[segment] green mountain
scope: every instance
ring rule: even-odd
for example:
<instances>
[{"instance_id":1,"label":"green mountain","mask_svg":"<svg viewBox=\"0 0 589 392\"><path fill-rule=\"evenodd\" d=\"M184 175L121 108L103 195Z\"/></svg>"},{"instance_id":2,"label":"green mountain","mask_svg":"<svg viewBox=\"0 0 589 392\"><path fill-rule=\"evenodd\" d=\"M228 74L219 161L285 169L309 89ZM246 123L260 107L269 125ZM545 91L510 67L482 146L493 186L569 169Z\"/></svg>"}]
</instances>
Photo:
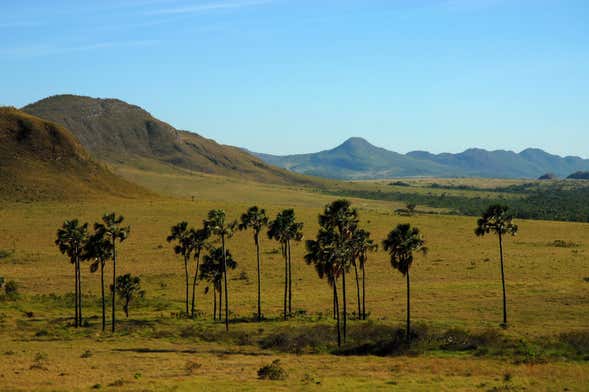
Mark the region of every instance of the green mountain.
<instances>
[{"instance_id":1,"label":"green mountain","mask_svg":"<svg viewBox=\"0 0 589 392\"><path fill-rule=\"evenodd\" d=\"M76 200L109 196L132 198L150 195L147 191L122 179L94 161L70 131L58 125L9 107L0 107L0 200L21 201L52 200Z\"/></svg>"},{"instance_id":2,"label":"green mountain","mask_svg":"<svg viewBox=\"0 0 589 392\"><path fill-rule=\"evenodd\" d=\"M589 171L579 171L572 174L567 177L569 179L574 179L589 180Z\"/></svg>"},{"instance_id":3,"label":"green mountain","mask_svg":"<svg viewBox=\"0 0 589 392\"><path fill-rule=\"evenodd\" d=\"M117 164L129 165L145 169L160 170L164 167L190 170L212 174L249 179L261 182L285 184L314 184L319 180L306 177L268 164L238 148L219 144L194 133L178 130L166 123L157 119L141 108L116 99L102 99L71 95L56 95L25 106L22 110L33 115L49 120L68 128L95 159Z\"/></svg>"},{"instance_id":4,"label":"green mountain","mask_svg":"<svg viewBox=\"0 0 589 392\"><path fill-rule=\"evenodd\" d=\"M349 139L336 148L316 153L282 156L256 153L256 155L267 162L300 173L340 179L369 179L424 176L443 177L523 178L537 178L546 173L553 173L558 176L565 177L572 172L580 170L589 170L589 160L573 157L561 157L547 153L539 149L527 149L519 153L504 150L490 151L479 149L470 149L458 154L445 153L435 154L424 151L417 151L401 154L377 147L358 137Z\"/></svg>"}]
</instances>

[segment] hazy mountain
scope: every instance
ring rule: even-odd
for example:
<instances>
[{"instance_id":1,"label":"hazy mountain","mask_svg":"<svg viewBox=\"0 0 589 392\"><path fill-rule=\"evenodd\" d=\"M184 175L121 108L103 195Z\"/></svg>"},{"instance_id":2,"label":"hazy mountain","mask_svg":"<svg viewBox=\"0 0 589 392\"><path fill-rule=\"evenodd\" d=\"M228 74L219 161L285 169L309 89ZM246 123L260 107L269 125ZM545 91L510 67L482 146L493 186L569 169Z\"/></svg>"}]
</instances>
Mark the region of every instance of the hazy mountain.
<instances>
[{"instance_id":1,"label":"hazy mountain","mask_svg":"<svg viewBox=\"0 0 589 392\"><path fill-rule=\"evenodd\" d=\"M33 116L13 108L3 107L0 111L0 199L28 201L37 200L62 200L85 199L89 197L103 197L110 195L125 197L134 197L150 195L147 191L118 177L107 169L93 161L89 155L70 131L58 125Z\"/></svg>"},{"instance_id":2,"label":"hazy mountain","mask_svg":"<svg viewBox=\"0 0 589 392\"><path fill-rule=\"evenodd\" d=\"M589 160L573 157L561 157L547 153L539 149L527 149L519 153L504 150L490 151L479 149L470 149L458 154L445 153L435 154L424 151L417 151L401 154L374 146L362 138L350 138L338 147L317 153L281 156L255 153L257 156L269 163L300 173L340 179L367 179L424 176L449 177L525 178L537 178L546 173L553 173L563 178L573 172L581 170L589 170Z\"/></svg>"},{"instance_id":3,"label":"hazy mountain","mask_svg":"<svg viewBox=\"0 0 589 392\"><path fill-rule=\"evenodd\" d=\"M218 144L195 133L177 130L170 125L155 118L141 108L116 99L101 99L71 95L59 95L47 98L26 106L22 110L26 112L57 123L70 129L80 142L95 158L113 163L130 165L156 170L163 165L213 174L250 179L265 182L292 184L314 183L314 180L268 164L238 148Z\"/></svg>"}]
</instances>

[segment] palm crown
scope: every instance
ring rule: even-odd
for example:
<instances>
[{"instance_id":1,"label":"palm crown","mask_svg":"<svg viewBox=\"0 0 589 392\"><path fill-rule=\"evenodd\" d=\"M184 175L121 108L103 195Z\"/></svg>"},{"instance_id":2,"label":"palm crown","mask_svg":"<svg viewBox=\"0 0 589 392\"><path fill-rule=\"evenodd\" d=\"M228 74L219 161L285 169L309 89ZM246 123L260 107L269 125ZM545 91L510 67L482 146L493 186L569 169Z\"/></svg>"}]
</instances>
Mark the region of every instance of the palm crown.
<instances>
[{"instance_id":1,"label":"palm crown","mask_svg":"<svg viewBox=\"0 0 589 392\"><path fill-rule=\"evenodd\" d=\"M383 242L383 247L385 251L389 252L391 259L391 263L392 267L400 271L403 275L407 274L413 262L413 253L418 252L427 253L427 249L424 245L425 243L418 228L413 227L409 224L399 224L394 230L389 233L387 237Z\"/></svg>"},{"instance_id":2,"label":"palm crown","mask_svg":"<svg viewBox=\"0 0 589 392\"><path fill-rule=\"evenodd\" d=\"M514 235L518 232L518 226L512 223L513 216L508 213L508 207L499 205L494 205L489 207L477 221L477 226L474 233L478 236L483 236L492 232L499 235L509 234Z\"/></svg>"}]
</instances>

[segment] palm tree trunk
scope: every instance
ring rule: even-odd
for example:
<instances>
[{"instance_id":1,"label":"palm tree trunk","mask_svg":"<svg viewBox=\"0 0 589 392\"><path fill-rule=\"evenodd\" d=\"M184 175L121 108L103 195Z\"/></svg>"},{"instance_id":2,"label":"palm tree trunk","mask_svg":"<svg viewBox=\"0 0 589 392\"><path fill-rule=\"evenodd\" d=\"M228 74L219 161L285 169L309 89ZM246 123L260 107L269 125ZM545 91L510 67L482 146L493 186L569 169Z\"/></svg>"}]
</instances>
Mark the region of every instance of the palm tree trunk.
<instances>
[{"instance_id":1,"label":"palm tree trunk","mask_svg":"<svg viewBox=\"0 0 589 392\"><path fill-rule=\"evenodd\" d=\"M223 253L224 267L223 276L224 274L225 296L225 321L226 331L230 330L229 329L229 324L228 317L229 313L228 304L228 294L227 273L226 251L225 248L225 239L224 235L220 238L222 238L222 247Z\"/></svg>"},{"instance_id":2,"label":"palm tree trunk","mask_svg":"<svg viewBox=\"0 0 589 392\"><path fill-rule=\"evenodd\" d=\"M361 302L360 291L359 278L357 265L355 259L354 261L355 279L356 283L357 293L358 316L357 315L358 319L361 319Z\"/></svg>"},{"instance_id":3,"label":"palm tree trunk","mask_svg":"<svg viewBox=\"0 0 589 392\"><path fill-rule=\"evenodd\" d=\"M333 290L335 306L336 314L337 335L337 338L338 348L341 347L341 330L340 326L339 307L338 295L337 292L336 279L334 279L333 282Z\"/></svg>"},{"instance_id":4,"label":"palm tree trunk","mask_svg":"<svg viewBox=\"0 0 589 392\"><path fill-rule=\"evenodd\" d=\"M77 263L78 262L74 261L75 285L75 313L75 321L74 323L76 328L78 328L79 317L78 316L78 274Z\"/></svg>"},{"instance_id":5,"label":"palm tree trunk","mask_svg":"<svg viewBox=\"0 0 589 392\"><path fill-rule=\"evenodd\" d=\"M185 274L185 314L187 318L189 314L189 287L188 266L188 256L184 254Z\"/></svg>"},{"instance_id":6,"label":"palm tree trunk","mask_svg":"<svg viewBox=\"0 0 589 392\"><path fill-rule=\"evenodd\" d=\"M336 300L336 296L334 292L333 301L333 317L335 320L337 316L336 313L336 309L337 305Z\"/></svg>"},{"instance_id":7,"label":"palm tree trunk","mask_svg":"<svg viewBox=\"0 0 589 392\"><path fill-rule=\"evenodd\" d=\"M292 315L292 273L291 252L291 248L290 241L287 242L288 252L288 286L289 284L288 291L288 312L290 318Z\"/></svg>"},{"instance_id":8,"label":"palm tree trunk","mask_svg":"<svg viewBox=\"0 0 589 392\"><path fill-rule=\"evenodd\" d=\"M502 241L502 236L500 232L499 234L499 239L500 255L501 277L502 283L503 305L503 325L507 327L507 316L506 291L505 283L504 268L503 250Z\"/></svg>"},{"instance_id":9,"label":"palm tree trunk","mask_svg":"<svg viewBox=\"0 0 589 392\"><path fill-rule=\"evenodd\" d=\"M362 273L362 320L366 320L366 304L365 297L366 299L365 282L365 266L363 263L361 267Z\"/></svg>"},{"instance_id":10,"label":"palm tree trunk","mask_svg":"<svg viewBox=\"0 0 589 392\"><path fill-rule=\"evenodd\" d=\"M104 333L106 326L106 312L105 303L104 282L104 261L100 259L101 271L101 292L102 312L102 330Z\"/></svg>"},{"instance_id":11,"label":"palm tree trunk","mask_svg":"<svg viewBox=\"0 0 589 392\"><path fill-rule=\"evenodd\" d=\"M77 261L78 279L78 305L79 311L78 310L79 323L80 328L82 325L82 293L81 278L81 274L80 261L78 257Z\"/></svg>"},{"instance_id":12,"label":"palm tree trunk","mask_svg":"<svg viewBox=\"0 0 589 392\"><path fill-rule=\"evenodd\" d=\"M411 337L410 320L410 281L409 272L408 270L406 275L407 295L407 310L406 331L406 337L407 341L410 341Z\"/></svg>"},{"instance_id":13,"label":"palm tree trunk","mask_svg":"<svg viewBox=\"0 0 589 392\"><path fill-rule=\"evenodd\" d=\"M219 297L218 316L218 320L221 321L223 320L222 313L222 304L223 290L223 286L222 282L220 282L219 287Z\"/></svg>"},{"instance_id":14,"label":"palm tree trunk","mask_svg":"<svg viewBox=\"0 0 589 392\"><path fill-rule=\"evenodd\" d=\"M191 315L192 319L196 318L195 317L195 294L197 283L197 281L199 266L200 255L197 253L196 255L195 253L196 264L194 277L193 281L192 294Z\"/></svg>"},{"instance_id":15,"label":"palm tree trunk","mask_svg":"<svg viewBox=\"0 0 589 392\"><path fill-rule=\"evenodd\" d=\"M258 307L257 317L258 321L261 321L262 317L261 306L261 268L260 253L259 236L257 232L255 235L255 240L257 260L257 295L258 293L257 302L257 309Z\"/></svg>"},{"instance_id":16,"label":"palm tree trunk","mask_svg":"<svg viewBox=\"0 0 589 392\"><path fill-rule=\"evenodd\" d=\"M217 294L216 287L214 287L213 302L214 307L213 305L214 310L213 315L213 319L215 322L217 315Z\"/></svg>"},{"instance_id":17,"label":"palm tree trunk","mask_svg":"<svg viewBox=\"0 0 589 392\"><path fill-rule=\"evenodd\" d=\"M342 269L342 290L343 312L343 339L344 343L346 342L347 332L347 310L346 289L346 277L345 264Z\"/></svg>"},{"instance_id":18,"label":"palm tree trunk","mask_svg":"<svg viewBox=\"0 0 589 392\"><path fill-rule=\"evenodd\" d=\"M128 297L125 301L124 310L126 317L127 319L129 315L128 308L129 310L129 301Z\"/></svg>"},{"instance_id":19,"label":"palm tree trunk","mask_svg":"<svg viewBox=\"0 0 589 392\"><path fill-rule=\"evenodd\" d=\"M114 334L115 330L115 326L116 320L115 310L116 288L116 241L114 235L112 239L113 249L113 270L112 295L112 305L111 314L112 312L111 330Z\"/></svg>"},{"instance_id":20,"label":"palm tree trunk","mask_svg":"<svg viewBox=\"0 0 589 392\"><path fill-rule=\"evenodd\" d=\"M285 263L285 276L284 297L284 301L283 310L284 320L287 320L287 307L288 285L288 263L287 250L286 243L285 243L283 244L282 245L282 250Z\"/></svg>"}]
</instances>

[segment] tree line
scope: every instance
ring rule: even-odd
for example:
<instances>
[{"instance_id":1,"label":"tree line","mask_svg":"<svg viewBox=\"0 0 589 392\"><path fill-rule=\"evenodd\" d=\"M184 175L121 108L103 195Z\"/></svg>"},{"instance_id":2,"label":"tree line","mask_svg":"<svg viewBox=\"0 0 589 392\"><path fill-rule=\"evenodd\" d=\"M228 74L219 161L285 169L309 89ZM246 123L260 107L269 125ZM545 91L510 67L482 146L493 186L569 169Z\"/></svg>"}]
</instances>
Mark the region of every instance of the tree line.
<instances>
[{"instance_id":1,"label":"tree line","mask_svg":"<svg viewBox=\"0 0 589 392\"><path fill-rule=\"evenodd\" d=\"M228 245L236 230L251 230L256 253L257 279L257 305L256 320L261 321L264 317L262 306L262 278L261 263L262 233L265 229L268 239L278 241L284 265L283 318L287 321L292 315L292 288L293 284L291 244L303 240L303 223L297 221L294 209L286 209L278 213L274 219L270 219L264 209L252 205L238 220L230 220L223 209L210 210L200 228L189 227L188 222L182 221L172 227L166 240L174 245L174 253L183 259L185 284L184 315L195 319L196 295L199 281L206 281L213 292L213 320L224 320L226 330L229 330L229 301L228 272L237 268L237 263ZM366 270L369 254L379 249L368 230L361 227L358 210L347 200L341 199L328 204L318 216L319 229L314 239L306 240L304 261L315 269L320 279L325 279L331 291L338 346L346 341L349 312L347 294L350 279L354 279L358 319L367 319L366 300ZM112 303L111 330L115 332L115 292L123 299L123 309L128 317L129 304L133 299L144 295L139 278L128 274L116 277L117 247L129 237L130 227L123 225L124 217L112 213L103 215L101 222L95 223L93 233L88 232L88 223L81 224L77 219L67 220L57 232L56 244L62 253L67 255L74 268L75 298L74 327L82 326L82 295L80 267L81 261L91 261L90 271L100 271L102 306L102 330L106 328L106 313L104 275L106 263L112 260L112 282L110 286ZM391 267L403 275L406 281L406 339L411 341L411 288L410 271L417 253L426 254L428 249L420 229L404 222L392 229L381 243L383 248L388 254ZM503 326L507 327L507 308L503 252L505 235L516 235L518 229L507 207L492 204L478 220L474 231L477 236L496 234L499 241L503 312Z\"/></svg>"}]
</instances>

